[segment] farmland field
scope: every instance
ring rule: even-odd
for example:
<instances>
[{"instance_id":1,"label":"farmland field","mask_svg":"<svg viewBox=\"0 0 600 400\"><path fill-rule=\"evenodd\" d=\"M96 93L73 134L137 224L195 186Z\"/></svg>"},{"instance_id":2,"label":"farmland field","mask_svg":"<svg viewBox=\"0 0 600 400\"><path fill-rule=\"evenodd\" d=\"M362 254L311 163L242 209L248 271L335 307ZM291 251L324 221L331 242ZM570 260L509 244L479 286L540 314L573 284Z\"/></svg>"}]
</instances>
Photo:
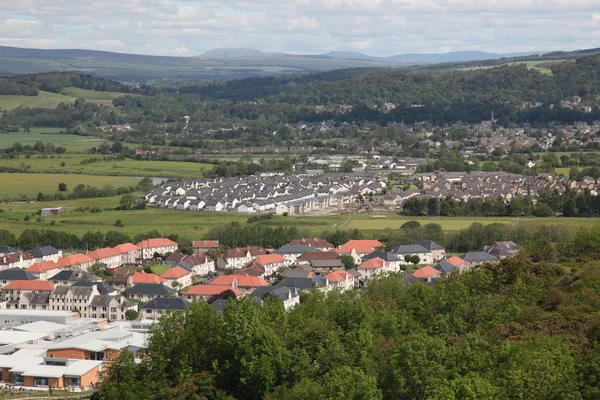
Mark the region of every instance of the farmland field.
<instances>
[{"instance_id":1,"label":"farmland field","mask_svg":"<svg viewBox=\"0 0 600 400\"><path fill-rule=\"evenodd\" d=\"M0 167L7 167L14 168L28 172L43 173L78 174L117 176L141 176L175 178L200 178L205 170L212 169L213 165L207 164L178 161L141 161L130 159L115 161L101 161L88 164L81 164L82 161L94 158L102 159L103 155L85 154L64 154L48 156L35 155L28 159L22 156L14 159L0 159Z\"/></svg>"},{"instance_id":2,"label":"farmland field","mask_svg":"<svg viewBox=\"0 0 600 400\"><path fill-rule=\"evenodd\" d=\"M96 147L102 144L105 140L99 138L66 134L61 134L64 130L63 128L43 127L32 127L29 132L16 132L6 133L0 132L0 149L8 148L17 142L23 145L34 145L38 140L45 144L51 143L57 146L61 146L66 148L67 152L83 152L88 151L91 147Z\"/></svg>"},{"instance_id":3,"label":"farmland field","mask_svg":"<svg viewBox=\"0 0 600 400\"><path fill-rule=\"evenodd\" d=\"M109 185L116 187L136 185L139 181L139 179L127 177L101 176L94 176L74 174L40 174L18 173L0 173L0 199L19 199L24 197L22 196L34 197L40 192L47 194L58 192L58 183L66 183L69 191L77 185L82 184L98 187Z\"/></svg>"},{"instance_id":4,"label":"farmland field","mask_svg":"<svg viewBox=\"0 0 600 400\"><path fill-rule=\"evenodd\" d=\"M73 87L69 87L64 89L61 93L61 95L76 98L80 98L92 103L100 105L110 105L115 98L122 97L129 94L117 92L103 92L91 90L82 89Z\"/></svg>"},{"instance_id":5,"label":"farmland field","mask_svg":"<svg viewBox=\"0 0 600 400\"><path fill-rule=\"evenodd\" d=\"M42 91L39 91L38 96L3 95L0 95L0 109L5 110L12 110L20 106L27 108L47 108L52 109L57 107L61 103L71 104L75 102L76 97L65 96L60 94Z\"/></svg>"}]
</instances>

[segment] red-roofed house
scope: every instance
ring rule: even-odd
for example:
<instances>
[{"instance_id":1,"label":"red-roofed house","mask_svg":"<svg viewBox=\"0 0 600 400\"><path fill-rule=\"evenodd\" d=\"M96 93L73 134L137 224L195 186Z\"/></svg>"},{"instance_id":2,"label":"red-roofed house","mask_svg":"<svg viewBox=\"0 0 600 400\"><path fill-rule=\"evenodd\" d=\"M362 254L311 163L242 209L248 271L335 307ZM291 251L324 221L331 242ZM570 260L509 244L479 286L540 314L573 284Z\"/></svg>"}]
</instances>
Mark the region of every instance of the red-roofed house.
<instances>
[{"instance_id":1,"label":"red-roofed house","mask_svg":"<svg viewBox=\"0 0 600 400\"><path fill-rule=\"evenodd\" d=\"M96 263L95 260L82 253L78 253L60 258L57 263L60 268L65 268L86 270Z\"/></svg>"},{"instance_id":2,"label":"red-roofed house","mask_svg":"<svg viewBox=\"0 0 600 400\"><path fill-rule=\"evenodd\" d=\"M430 282L434 279L436 279L440 277L441 276L441 272L430 266L425 266L415 271L412 275L415 278L421 281L426 282Z\"/></svg>"},{"instance_id":3,"label":"red-roofed house","mask_svg":"<svg viewBox=\"0 0 600 400\"><path fill-rule=\"evenodd\" d=\"M469 265L466 261L461 258L457 256L453 256L451 257L446 259L446 261L456 267L458 271L463 272L469 270Z\"/></svg>"},{"instance_id":4,"label":"red-roofed house","mask_svg":"<svg viewBox=\"0 0 600 400\"><path fill-rule=\"evenodd\" d=\"M161 277L157 276L156 274L150 273L135 272L132 276L129 277L129 285L132 286L136 284L143 283L164 283L165 280Z\"/></svg>"},{"instance_id":5,"label":"red-roofed house","mask_svg":"<svg viewBox=\"0 0 600 400\"><path fill-rule=\"evenodd\" d=\"M34 264L25 270L37 276L41 280L47 280L57 274L61 269L56 262L50 261L39 262Z\"/></svg>"},{"instance_id":6,"label":"red-roofed house","mask_svg":"<svg viewBox=\"0 0 600 400\"><path fill-rule=\"evenodd\" d=\"M215 271L215 261L205 254L197 254L188 256L181 262L190 267L193 275L200 276L206 275Z\"/></svg>"},{"instance_id":7,"label":"red-roofed house","mask_svg":"<svg viewBox=\"0 0 600 400\"><path fill-rule=\"evenodd\" d=\"M154 238L139 242L137 245L140 249L140 257L143 259L152 259L155 253L162 254L170 253L175 252L178 248L178 244L175 242L167 238Z\"/></svg>"},{"instance_id":8,"label":"red-roofed house","mask_svg":"<svg viewBox=\"0 0 600 400\"><path fill-rule=\"evenodd\" d=\"M217 260L217 267L220 269L240 269L244 267L252 258L262 255L266 254L266 249L256 246L251 246L249 247L241 248L237 248L228 250L219 256Z\"/></svg>"},{"instance_id":9,"label":"red-roofed house","mask_svg":"<svg viewBox=\"0 0 600 400\"><path fill-rule=\"evenodd\" d=\"M355 265L358 265L360 262L362 257L374 251L378 248L383 247L383 244L377 240L349 240L348 242L336 248L334 251L340 255L348 255L353 257L355 261Z\"/></svg>"},{"instance_id":10,"label":"red-roofed house","mask_svg":"<svg viewBox=\"0 0 600 400\"><path fill-rule=\"evenodd\" d=\"M206 300L214 296L225 294L224 293L229 290L232 291L236 297L242 296L243 292L235 288L230 286L220 285L214 285L198 285L194 286L187 291L182 293L183 298L190 301L195 301Z\"/></svg>"},{"instance_id":11,"label":"red-roofed house","mask_svg":"<svg viewBox=\"0 0 600 400\"><path fill-rule=\"evenodd\" d=\"M262 278L269 277L276 274L279 270L286 267L290 263L287 259L277 254L270 254L266 255L261 255L257 257L253 260L246 264L245 269L249 269L253 271L262 271L262 273L258 275L252 274L250 275L258 276Z\"/></svg>"},{"instance_id":12,"label":"red-roofed house","mask_svg":"<svg viewBox=\"0 0 600 400\"><path fill-rule=\"evenodd\" d=\"M15 280L0 289L0 297L4 298L10 301L17 300L22 294L31 293L36 293L51 292L54 288L53 284L49 281L29 280Z\"/></svg>"},{"instance_id":13,"label":"red-roofed house","mask_svg":"<svg viewBox=\"0 0 600 400\"><path fill-rule=\"evenodd\" d=\"M121 264L128 264L135 263L137 259L141 257L140 254L140 250L138 246L131 243L125 243L114 247L113 249L119 254L121 255Z\"/></svg>"},{"instance_id":14,"label":"red-roofed house","mask_svg":"<svg viewBox=\"0 0 600 400\"><path fill-rule=\"evenodd\" d=\"M364 262L355 269L360 273L363 280L367 280L375 275L383 273L393 272L393 267L386 261L378 257L377 257Z\"/></svg>"},{"instance_id":15,"label":"red-roofed house","mask_svg":"<svg viewBox=\"0 0 600 400\"><path fill-rule=\"evenodd\" d=\"M330 273L325 276L328 282L328 288L339 288L343 292L352 289L354 286L354 277L347 272L343 270L338 270Z\"/></svg>"},{"instance_id":16,"label":"red-roofed house","mask_svg":"<svg viewBox=\"0 0 600 400\"><path fill-rule=\"evenodd\" d=\"M187 287L192 285L192 274L186 269L180 266L175 266L164 273L159 277L164 280L164 284L172 288L182 288ZM173 284L176 283L176 285Z\"/></svg>"},{"instance_id":17,"label":"red-roofed house","mask_svg":"<svg viewBox=\"0 0 600 400\"><path fill-rule=\"evenodd\" d=\"M332 244L327 241L323 239L311 238L303 238L299 239L295 239L290 242L287 246L312 246L316 248L324 251L333 250L334 248L333 244Z\"/></svg>"},{"instance_id":18,"label":"red-roofed house","mask_svg":"<svg viewBox=\"0 0 600 400\"><path fill-rule=\"evenodd\" d=\"M219 248L219 241L215 240L202 240L198 241L193 241L193 246L194 254L203 254L211 250L218 250Z\"/></svg>"},{"instance_id":19,"label":"red-roofed house","mask_svg":"<svg viewBox=\"0 0 600 400\"><path fill-rule=\"evenodd\" d=\"M5 254L0 257L0 271L13 268L20 268L22 269L27 268L34 264L35 262L34 258L28 254L20 251L9 254Z\"/></svg>"},{"instance_id":20,"label":"red-roofed house","mask_svg":"<svg viewBox=\"0 0 600 400\"><path fill-rule=\"evenodd\" d=\"M265 286L269 286L269 282L265 281L265 280L258 277L241 275L222 275L217 277L210 282L210 285L215 285L230 286L243 291L247 293L252 291L259 287Z\"/></svg>"},{"instance_id":21,"label":"red-roofed house","mask_svg":"<svg viewBox=\"0 0 600 400\"><path fill-rule=\"evenodd\" d=\"M121 254L116 251L115 249L107 247L108 248L101 248L94 251L88 252L87 256L93 259L96 263L105 264L109 268L115 268L121 265Z\"/></svg>"}]
</instances>

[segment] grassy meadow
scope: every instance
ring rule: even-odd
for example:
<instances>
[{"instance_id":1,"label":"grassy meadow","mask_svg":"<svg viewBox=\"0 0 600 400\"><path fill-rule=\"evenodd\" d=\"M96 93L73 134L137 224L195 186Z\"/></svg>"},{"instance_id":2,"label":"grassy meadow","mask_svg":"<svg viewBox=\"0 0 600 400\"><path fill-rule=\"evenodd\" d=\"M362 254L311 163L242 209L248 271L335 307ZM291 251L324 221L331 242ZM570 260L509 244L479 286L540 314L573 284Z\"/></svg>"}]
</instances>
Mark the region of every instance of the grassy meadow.
<instances>
[{"instance_id":1,"label":"grassy meadow","mask_svg":"<svg viewBox=\"0 0 600 400\"><path fill-rule=\"evenodd\" d=\"M61 103L65 103L70 104L74 103L77 98L60 94L42 91L36 96L6 95L0 95L0 110L12 110L18 107L31 108L45 108L52 109L57 107Z\"/></svg>"},{"instance_id":2,"label":"grassy meadow","mask_svg":"<svg viewBox=\"0 0 600 400\"><path fill-rule=\"evenodd\" d=\"M96 147L102 144L105 140L99 138L66 134L62 134L64 128L42 127L32 127L29 132L0 132L0 149L8 148L17 142L23 145L29 145L33 146L38 140L45 144L51 143L57 146L65 147L67 152L76 153L89 151L92 147Z\"/></svg>"},{"instance_id":3,"label":"grassy meadow","mask_svg":"<svg viewBox=\"0 0 600 400\"><path fill-rule=\"evenodd\" d=\"M69 87L64 89L61 93L61 95L69 97L84 99L88 102L100 105L111 105L113 100L119 97L122 97L128 94L117 92L103 92L91 90L82 89L73 87Z\"/></svg>"}]
</instances>

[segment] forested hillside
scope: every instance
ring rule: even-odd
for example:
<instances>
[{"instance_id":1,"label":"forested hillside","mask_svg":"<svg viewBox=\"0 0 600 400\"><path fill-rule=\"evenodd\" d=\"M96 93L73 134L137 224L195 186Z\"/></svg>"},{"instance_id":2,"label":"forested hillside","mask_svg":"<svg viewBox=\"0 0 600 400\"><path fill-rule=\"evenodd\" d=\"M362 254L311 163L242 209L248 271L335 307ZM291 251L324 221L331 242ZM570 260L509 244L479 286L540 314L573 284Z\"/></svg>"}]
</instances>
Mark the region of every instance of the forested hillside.
<instances>
[{"instance_id":1,"label":"forested hillside","mask_svg":"<svg viewBox=\"0 0 600 400\"><path fill-rule=\"evenodd\" d=\"M135 364L130 353L126 353L109 369L101 387L94 395L94 399L265 399L276 400L355 399L503 399L597 399L600 395L600 345L600 320L597 314L600 285L600 269L597 261L586 261L585 257L595 258L600 240L597 231L580 231L570 242L559 245L557 254L548 240L540 239L521 256L449 278L432 286L420 283L406 286L400 277L389 277L369 282L368 290L343 294L304 294L301 305L287 313L277 300L260 305L250 299L229 302L222 314L204 302L192 304L186 312L167 316L152 328L147 353L140 364ZM555 264L556 254L563 259L563 264Z\"/></svg>"}]
</instances>

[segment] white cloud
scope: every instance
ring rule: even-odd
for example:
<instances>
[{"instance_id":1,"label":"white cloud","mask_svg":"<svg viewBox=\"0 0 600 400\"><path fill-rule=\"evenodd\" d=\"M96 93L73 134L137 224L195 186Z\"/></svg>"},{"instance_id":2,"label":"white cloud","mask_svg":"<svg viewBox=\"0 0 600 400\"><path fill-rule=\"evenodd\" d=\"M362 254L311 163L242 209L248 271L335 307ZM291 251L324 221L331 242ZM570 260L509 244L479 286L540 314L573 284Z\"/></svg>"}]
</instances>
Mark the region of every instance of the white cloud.
<instances>
[{"instance_id":1,"label":"white cloud","mask_svg":"<svg viewBox=\"0 0 600 400\"><path fill-rule=\"evenodd\" d=\"M108 0L86 1L46 0L0 0L0 43L7 45L52 48L86 48L170 55L194 55L216 47L252 47L268 51L286 51L306 54L331 51L358 50L375 55L389 55L407 52L439 52L451 50L479 50L499 52L570 49L598 46L597 32L600 19L597 0L283 0Z\"/></svg>"}]
</instances>

